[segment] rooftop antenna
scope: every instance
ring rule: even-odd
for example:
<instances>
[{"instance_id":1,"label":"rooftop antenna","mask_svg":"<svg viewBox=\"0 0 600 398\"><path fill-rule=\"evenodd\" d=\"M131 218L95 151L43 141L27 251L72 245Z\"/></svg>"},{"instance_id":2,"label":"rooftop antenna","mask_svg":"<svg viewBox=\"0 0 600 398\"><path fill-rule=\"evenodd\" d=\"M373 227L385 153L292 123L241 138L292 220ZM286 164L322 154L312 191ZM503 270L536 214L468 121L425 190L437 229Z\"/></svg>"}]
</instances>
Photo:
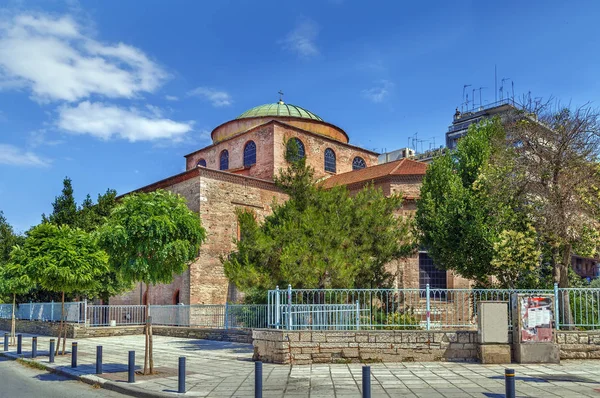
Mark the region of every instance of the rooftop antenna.
<instances>
[{"instance_id":1,"label":"rooftop antenna","mask_svg":"<svg viewBox=\"0 0 600 398\"><path fill-rule=\"evenodd\" d=\"M514 81L511 80L512 90L512 101L514 104Z\"/></svg>"},{"instance_id":2,"label":"rooftop antenna","mask_svg":"<svg viewBox=\"0 0 600 398\"><path fill-rule=\"evenodd\" d=\"M482 99L482 95L481 93L482 89L486 89L488 87L481 87L477 90L479 90L480 102L480 107L483 107Z\"/></svg>"},{"instance_id":3,"label":"rooftop antenna","mask_svg":"<svg viewBox=\"0 0 600 398\"><path fill-rule=\"evenodd\" d=\"M469 102L468 93L466 95L466 112L470 111L469 110L469 104L468 106Z\"/></svg>"},{"instance_id":4,"label":"rooftop antenna","mask_svg":"<svg viewBox=\"0 0 600 398\"><path fill-rule=\"evenodd\" d=\"M282 97L283 99L284 92L281 90L279 90L278 93L280 95L279 99L279 103L282 104L284 103Z\"/></svg>"},{"instance_id":5,"label":"rooftop antenna","mask_svg":"<svg viewBox=\"0 0 600 398\"><path fill-rule=\"evenodd\" d=\"M501 86L500 90L501 94L501 100L503 100L504 84L505 81L512 80L509 78L502 78L501 81Z\"/></svg>"},{"instance_id":6,"label":"rooftop antenna","mask_svg":"<svg viewBox=\"0 0 600 398\"><path fill-rule=\"evenodd\" d=\"M495 63L495 92L494 90L495 94L495 102L497 102L497 95L498 91L497 84L497 66Z\"/></svg>"},{"instance_id":7,"label":"rooftop antenna","mask_svg":"<svg viewBox=\"0 0 600 398\"><path fill-rule=\"evenodd\" d=\"M465 92L466 88L471 86L471 84L464 84L463 87L463 93L462 98L464 101L465 97ZM466 101L467 111L468 109L468 94L467 96L467 103ZM461 111L463 111L462 109Z\"/></svg>"},{"instance_id":8,"label":"rooftop antenna","mask_svg":"<svg viewBox=\"0 0 600 398\"><path fill-rule=\"evenodd\" d=\"M474 93L476 90L477 89L472 89L472 97L473 105L473 109L475 109L475 102L474 97L475 99Z\"/></svg>"}]
</instances>

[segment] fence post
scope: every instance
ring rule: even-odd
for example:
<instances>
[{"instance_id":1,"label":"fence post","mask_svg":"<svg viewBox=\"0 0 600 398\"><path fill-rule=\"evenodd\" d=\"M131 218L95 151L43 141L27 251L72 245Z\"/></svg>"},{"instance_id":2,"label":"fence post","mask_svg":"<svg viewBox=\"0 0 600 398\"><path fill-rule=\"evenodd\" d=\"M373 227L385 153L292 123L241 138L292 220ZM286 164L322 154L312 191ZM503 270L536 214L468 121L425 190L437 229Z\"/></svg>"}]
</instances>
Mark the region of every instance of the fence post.
<instances>
[{"instance_id":1,"label":"fence post","mask_svg":"<svg viewBox=\"0 0 600 398\"><path fill-rule=\"evenodd\" d=\"M426 330L430 330L430 316L431 312L430 303L430 285L426 283Z\"/></svg>"},{"instance_id":2,"label":"fence post","mask_svg":"<svg viewBox=\"0 0 600 398\"><path fill-rule=\"evenodd\" d=\"M87 298L85 298L84 301L84 314L83 321L84 325L87 325Z\"/></svg>"},{"instance_id":3,"label":"fence post","mask_svg":"<svg viewBox=\"0 0 600 398\"><path fill-rule=\"evenodd\" d=\"M30 305L29 309L30 314L29 319L31 321L33 317L33 306L32 301L30 301Z\"/></svg>"},{"instance_id":4,"label":"fence post","mask_svg":"<svg viewBox=\"0 0 600 398\"><path fill-rule=\"evenodd\" d=\"M225 307L224 312L225 310L224 319L224 329L227 330L228 328L228 303L226 300Z\"/></svg>"},{"instance_id":5,"label":"fence post","mask_svg":"<svg viewBox=\"0 0 600 398\"><path fill-rule=\"evenodd\" d=\"M291 284L288 284L287 297L287 329L290 330L292 329L291 303L292 301L292 289Z\"/></svg>"},{"instance_id":6,"label":"fence post","mask_svg":"<svg viewBox=\"0 0 600 398\"><path fill-rule=\"evenodd\" d=\"M280 328L281 316L281 311L280 304L281 306L280 299L280 293L279 286L276 286L275 297L275 320L276 328L278 329Z\"/></svg>"},{"instance_id":7,"label":"fence post","mask_svg":"<svg viewBox=\"0 0 600 398\"><path fill-rule=\"evenodd\" d=\"M559 292L558 283L554 283L555 307L555 312L554 310L555 316L555 320L556 330L560 330L560 323L559 296Z\"/></svg>"},{"instance_id":8,"label":"fence post","mask_svg":"<svg viewBox=\"0 0 600 398\"><path fill-rule=\"evenodd\" d=\"M359 300L356 300L356 330L358 331L360 328L360 305Z\"/></svg>"}]
</instances>

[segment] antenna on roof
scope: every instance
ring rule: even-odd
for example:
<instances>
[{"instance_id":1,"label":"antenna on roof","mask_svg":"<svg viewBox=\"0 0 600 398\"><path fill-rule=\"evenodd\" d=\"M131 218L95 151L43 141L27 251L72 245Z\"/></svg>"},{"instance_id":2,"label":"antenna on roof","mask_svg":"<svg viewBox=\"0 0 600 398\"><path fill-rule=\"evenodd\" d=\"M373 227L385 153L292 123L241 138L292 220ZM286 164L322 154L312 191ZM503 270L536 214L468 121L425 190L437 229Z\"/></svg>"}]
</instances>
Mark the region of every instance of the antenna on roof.
<instances>
[{"instance_id":1,"label":"antenna on roof","mask_svg":"<svg viewBox=\"0 0 600 398\"><path fill-rule=\"evenodd\" d=\"M508 78L502 78L501 81L501 85L500 89L501 99L500 98L501 102L504 98L503 99L504 87L504 82L512 79ZM508 96L507 97L508 99Z\"/></svg>"},{"instance_id":2,"label":"antenna on roof","mask_svg":"<svg viewBox=\"0 0 600 398\"><path fill-rule=\"evenodd\" d=\"M481 93L482 89L486 89L488 87L481 87L477 90L479 90L480 102L480 107L483 107L482 98L482 97Z\"/></svg>"},{"instance_id":3,"label":"antenna on roof","mask_svg":"<svg viewBox=\"0 0 600 398\"><path fill-rule=\"evenodd\" d=\"M279 103L282 104L284 103L282 97L283 99L284 92L281 90L279 90L278 93L280 95L279 99Z\"/></svg>"},{"instance_id":4,"label":"antenna on roof","mask_svg":"<svg viewBox=\"0 0 600 398\"><path fill-rule=\"evenodd\" d=\"M471 84L464 84L463 86L463 90L462 99L464 102L465 98L465 92L466 88L471 86ZM467 96L466 103L467 109L468 111L468 94ZM461 109L461 112L465 110ZM462 105L461 103L461 107L462 109Z\"/></svg>"}]
</instances>

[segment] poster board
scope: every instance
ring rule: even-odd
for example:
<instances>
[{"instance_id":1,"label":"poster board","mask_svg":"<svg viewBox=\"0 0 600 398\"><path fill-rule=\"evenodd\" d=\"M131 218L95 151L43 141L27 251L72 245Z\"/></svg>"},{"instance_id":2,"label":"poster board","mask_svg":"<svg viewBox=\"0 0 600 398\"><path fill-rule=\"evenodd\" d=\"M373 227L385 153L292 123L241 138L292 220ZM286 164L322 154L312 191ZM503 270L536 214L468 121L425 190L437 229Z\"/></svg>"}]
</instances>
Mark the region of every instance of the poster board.
<instances>
[{"instance_id":1,"label":"poster board","mask_svg":"<svg viewBox=\"0 0 600 398\"><path fill-rule=\"evenodd\" d=\"M518 295L516 299L518 307L518 313L519 315L518 324L520 343L553 342L553 331L554 317L553 302L554 300L552 295Z\"/></svg>"}]
</instances>

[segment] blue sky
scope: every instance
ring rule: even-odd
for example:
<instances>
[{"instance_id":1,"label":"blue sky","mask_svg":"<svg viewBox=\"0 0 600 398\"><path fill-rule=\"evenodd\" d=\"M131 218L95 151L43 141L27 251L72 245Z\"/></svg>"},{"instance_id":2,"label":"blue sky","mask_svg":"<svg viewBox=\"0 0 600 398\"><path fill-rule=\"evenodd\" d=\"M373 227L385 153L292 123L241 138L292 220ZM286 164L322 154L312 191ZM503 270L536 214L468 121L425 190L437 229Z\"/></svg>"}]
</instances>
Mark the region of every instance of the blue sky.
<instances>
[{"instance_id":1,"label":"blue sky","mask_svg":"<svg viewBox=\"0 0 600 398\"><path fill-rule=\"evenodd\" d=\"M483 103L494 101L494 65L498 71L498 80L509 78L514 82L516 97L531 91L533 97L555 97L574 104L597 103L600 84L597 75L600 68L598 15L600 11L599 1L423 1L417 2L395 1L366 2L345 0L288 2L278 1L110 1L11 1L0 12L0 209L19 232L39 222L41 213L51 211L51 201L59 194L64 176L72 178L78 203L89 193L94 197L112 187L121 194L184 170L183 155L209 144L208 133L216 126L257 105L277 101L279 89L285 91L284 101L302 106L346 130L354 144L379 151L405 147L411 135L428 140L423 147L442 144L456 106L460 106L464 84L482 88Z\"/></svg>"}]
</instances>

